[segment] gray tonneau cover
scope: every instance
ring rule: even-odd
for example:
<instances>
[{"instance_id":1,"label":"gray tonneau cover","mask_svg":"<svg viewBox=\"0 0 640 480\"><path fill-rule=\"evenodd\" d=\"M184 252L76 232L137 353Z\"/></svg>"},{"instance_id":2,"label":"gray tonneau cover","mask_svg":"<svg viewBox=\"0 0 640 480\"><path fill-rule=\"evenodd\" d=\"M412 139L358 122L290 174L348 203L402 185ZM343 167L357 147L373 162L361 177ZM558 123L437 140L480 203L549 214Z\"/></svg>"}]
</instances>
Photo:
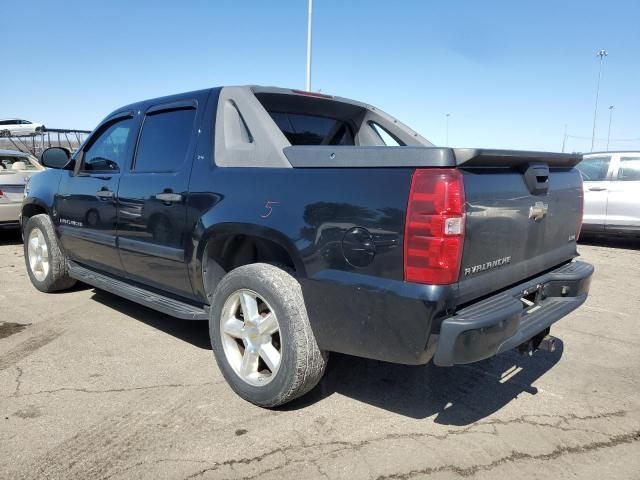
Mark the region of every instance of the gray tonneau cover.
<instances>
[{"instance_id":1,"label":"gray tonneau cover","mask_svg":"<svg viewBox=\"0 0 640 480\"><path fill-rule=\"evenodd\" d=\"M485 149L426 147L336 146L289 146L284 149L284 154L293 167L330 167L334 168L385 167L514 167L527 165L533 163L544 163L552 167L571 168L582 160L582 154L565 154L559 153Z\"/></svg>"}]
</instances>

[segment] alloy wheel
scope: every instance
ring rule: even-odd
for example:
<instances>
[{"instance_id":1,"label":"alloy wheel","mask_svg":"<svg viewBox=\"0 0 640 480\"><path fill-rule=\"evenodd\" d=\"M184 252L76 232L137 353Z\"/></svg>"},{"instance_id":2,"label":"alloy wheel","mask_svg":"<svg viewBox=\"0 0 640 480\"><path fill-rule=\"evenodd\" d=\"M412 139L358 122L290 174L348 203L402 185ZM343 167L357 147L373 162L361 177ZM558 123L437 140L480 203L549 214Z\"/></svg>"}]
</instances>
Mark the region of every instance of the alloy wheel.
<instances>
[{"instance_id":1,"label":"alloy wheel","mask_svg":"<svg viewBox=\"0 0 640 480\"><path fill-rule=\"evenodd\" d=\"M33 228L29 234L28 243L28 255L29 265L32 273L37 280L41 282L45 280L49 272L50 267L48 247L43 234L39 228Z\"/></svg>"},{"instance_id":2,"label":"alloy wheel","mask_svg":"<svg viewBox=\"0 0 640 480\"><path fill-rule=\"evenodd\" d=\"M280 366L282 358L282 342L276 313L270 305L254 291L246 289L234 291L225 301L220 318L220 331L224 351L227 361L237 375L244 381L253 386L262 386L268 384L276 375Z\"/></svg>"}]
</instances>

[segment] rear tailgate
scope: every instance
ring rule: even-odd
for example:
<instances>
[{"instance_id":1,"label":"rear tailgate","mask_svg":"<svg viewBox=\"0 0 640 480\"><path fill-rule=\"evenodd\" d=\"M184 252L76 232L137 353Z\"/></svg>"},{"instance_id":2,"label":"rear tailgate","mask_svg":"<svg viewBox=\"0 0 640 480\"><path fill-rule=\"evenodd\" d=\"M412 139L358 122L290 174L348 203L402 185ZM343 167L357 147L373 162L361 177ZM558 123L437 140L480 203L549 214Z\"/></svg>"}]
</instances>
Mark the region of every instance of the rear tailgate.
<instances>
[{"instance_id":1,"label":"rear tailgate","mask_svg":"<svg viewBox=\"0 0 640 480\"><path fill-rule=\"evenodd\" d=\"M459 303L464 303L521 281L572 259L577 255L576 242L581 223L583 196L581 175L573 167L582 159L581 155L489 150L455 149L456 164L463 174L466 205L465 237L459 281Z\"/></svg>"}]
</instances>

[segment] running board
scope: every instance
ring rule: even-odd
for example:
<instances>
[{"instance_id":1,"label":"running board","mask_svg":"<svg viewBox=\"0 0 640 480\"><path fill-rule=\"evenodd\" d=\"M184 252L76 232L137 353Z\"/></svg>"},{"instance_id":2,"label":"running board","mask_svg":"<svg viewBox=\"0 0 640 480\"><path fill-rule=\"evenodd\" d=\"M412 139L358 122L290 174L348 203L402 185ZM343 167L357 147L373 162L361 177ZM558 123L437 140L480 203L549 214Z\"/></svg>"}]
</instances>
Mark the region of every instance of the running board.
<instances>
[{"instance_id":1,"label":"running board","mask_svg":"<svg viewBox=\"0 0 640 480\"><path fill-rule=\"evenodd\" d=\"M208 313L207 309L198 307L130 284L125 282L83 267L73 261L69 261L69 275L76 279L99 289L104 290L150 308L181 319L194 320L208 320Z\"/></svg>"}]
</instances>

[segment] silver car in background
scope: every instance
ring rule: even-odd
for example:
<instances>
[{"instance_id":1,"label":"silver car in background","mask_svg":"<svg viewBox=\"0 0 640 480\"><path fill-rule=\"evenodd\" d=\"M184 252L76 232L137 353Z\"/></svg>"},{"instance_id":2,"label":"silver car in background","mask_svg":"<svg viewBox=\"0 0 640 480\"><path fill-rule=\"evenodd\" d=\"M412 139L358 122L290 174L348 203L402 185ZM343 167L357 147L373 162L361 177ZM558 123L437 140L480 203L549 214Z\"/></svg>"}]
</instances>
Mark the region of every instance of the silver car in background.
<instances>
[{"instance_id":1,"label":"silver car in background","mask_svg":"<svg viewBox=\"0 0 640 480\"><path fill-rule=\"evenodd\" d=\"M29 154L12 150L0 150L0 229L5 228L17 228L19 225L19 217L26 184L31 176L45 170L38 162L36 158Z\"/></svg>"},{"instance_id":2,"label":"silver car in background","mask_svg":"<svg viewBox=\"0 0 640 480\"><path fill-rule=\"evenodd\" d=\"M584 155L584 159L577 167L583 176L584 194L584 211L582 232L589 233L640 234L640 152L604 152Z\"/></svg>"}]
</instances>

